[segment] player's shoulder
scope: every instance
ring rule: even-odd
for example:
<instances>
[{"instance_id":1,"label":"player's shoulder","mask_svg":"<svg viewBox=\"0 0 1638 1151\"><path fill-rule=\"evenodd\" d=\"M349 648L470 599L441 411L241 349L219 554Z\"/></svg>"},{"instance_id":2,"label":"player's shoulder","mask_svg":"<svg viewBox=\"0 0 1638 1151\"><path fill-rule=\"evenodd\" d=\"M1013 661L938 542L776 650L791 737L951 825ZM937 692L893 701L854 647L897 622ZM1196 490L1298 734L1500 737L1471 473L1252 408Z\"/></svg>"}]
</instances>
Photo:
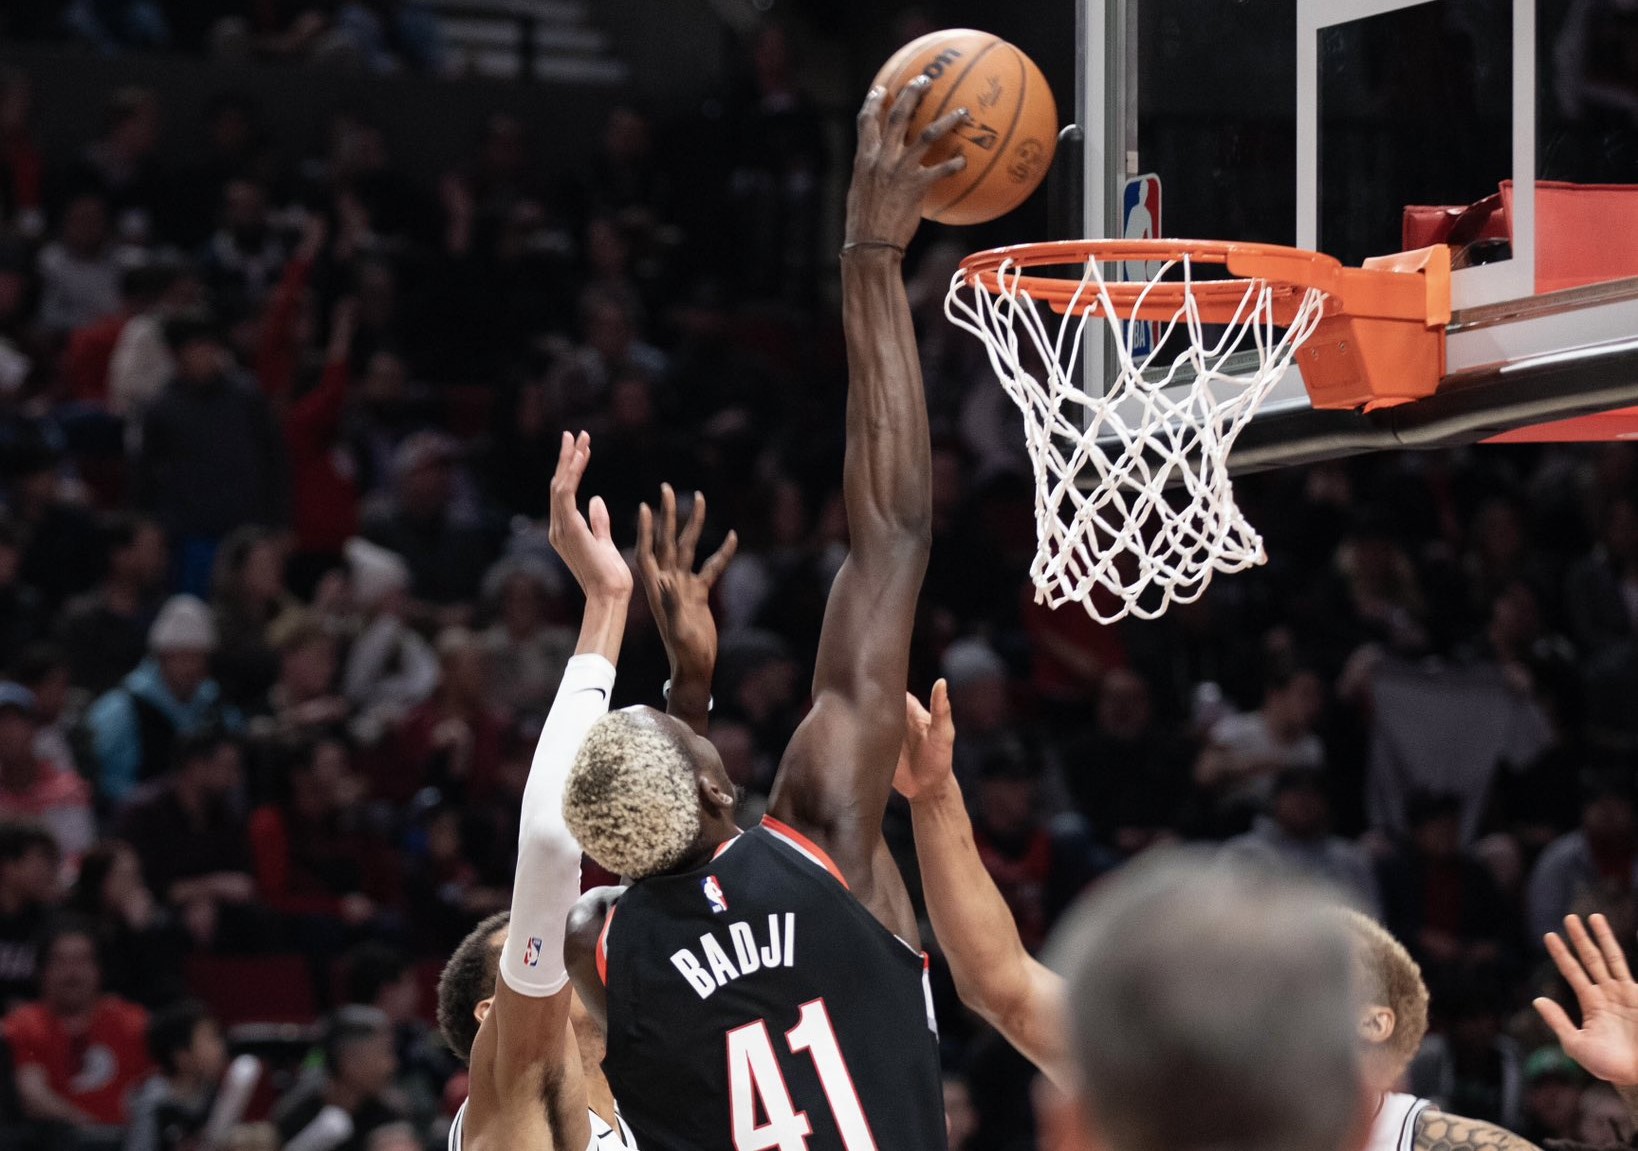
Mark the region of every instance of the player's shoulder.
<instances>
[{"instance_id":1,"label":"player's shoulder","mask_svg":"<svg viewBox=\"0 0 1638 1151\"><path fill-rule=\"evenodd\" d=\"M599 937L605 925L610 909L616 905L627 889L622 886L605 886L587 890L572 907L566 920L565 947L571 953L589 954L594 951Z\"/></svg>"}]
</instances>

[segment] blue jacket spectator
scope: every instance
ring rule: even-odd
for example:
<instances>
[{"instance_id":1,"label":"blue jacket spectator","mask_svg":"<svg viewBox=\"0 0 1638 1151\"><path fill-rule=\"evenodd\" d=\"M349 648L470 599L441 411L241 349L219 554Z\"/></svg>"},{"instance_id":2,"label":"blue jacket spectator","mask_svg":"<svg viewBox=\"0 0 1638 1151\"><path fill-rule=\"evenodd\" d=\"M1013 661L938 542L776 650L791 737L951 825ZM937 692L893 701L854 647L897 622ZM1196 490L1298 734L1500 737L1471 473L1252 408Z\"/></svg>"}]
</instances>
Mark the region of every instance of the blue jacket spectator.
<instances>
[{"instance_id":1,"label":"blue jacket spectator","mask_svg":"<svg viewBox=\"0 0 1638 1151\"><path fill-rule=\"evenodd\" d=\"M219 686L209 675L209 660L216 647L216 630L207 606L194 596L178 595L168 600L148 634L148 657L118 685L93 703L87 718L99 792L105 802L117 805L140 784L169 768L179 739L215 724L235 732L243 726L239 712L223 703Z\"/></svg>"}]
</instances>

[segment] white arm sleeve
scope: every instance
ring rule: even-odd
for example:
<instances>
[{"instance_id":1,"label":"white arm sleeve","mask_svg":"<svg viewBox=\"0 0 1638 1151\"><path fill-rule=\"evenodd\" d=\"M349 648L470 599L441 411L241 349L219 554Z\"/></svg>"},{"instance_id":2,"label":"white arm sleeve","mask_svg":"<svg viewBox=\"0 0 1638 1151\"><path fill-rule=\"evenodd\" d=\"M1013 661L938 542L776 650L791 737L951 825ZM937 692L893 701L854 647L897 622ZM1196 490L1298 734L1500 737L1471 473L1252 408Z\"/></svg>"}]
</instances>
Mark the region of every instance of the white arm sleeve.
<instances>
[{"instance_id":1,"label":"white arm sleeve","mask_svg":"<svg viewBox=\"0 0 1638 1151\"><path fill-rule=\"evenodd\" d=\"M615 667L600 655L578 655L569 661L537 746L522 801L518 855L508 935L500 961L500 976L512 990L530 997L547 997L562 989L569 980L563 953L565 921L580 894L581 848L565 826L562 813L563 792L573 761L591 726L607 712L615 675Z\"/></svg>"}]
</instances>

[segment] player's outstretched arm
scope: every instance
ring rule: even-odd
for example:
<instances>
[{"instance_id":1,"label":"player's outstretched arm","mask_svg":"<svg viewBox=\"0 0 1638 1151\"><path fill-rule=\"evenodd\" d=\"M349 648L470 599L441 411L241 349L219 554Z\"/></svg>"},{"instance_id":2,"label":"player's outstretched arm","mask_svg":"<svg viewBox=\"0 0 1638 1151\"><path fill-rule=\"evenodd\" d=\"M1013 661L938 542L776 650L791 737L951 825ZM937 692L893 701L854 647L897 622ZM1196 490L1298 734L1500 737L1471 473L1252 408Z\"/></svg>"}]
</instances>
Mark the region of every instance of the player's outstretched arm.
<instances>
[{"instance_id":1,"label":"player's outstretched arm","mask_svg":"<svg viewBox=\"0 0 1638 1151\"><path fill-rule=\"evenodd\" d=\"M1634 1117L1638 1120L1638 990L1622 950L1607 919L1599 913L1590 917L1590 932L1579 916L1567 916L1563 924L1570 943L1555 932L1544 936L1546 949L1577 999L1582 1026L1576 1027L1559 1004L1542 996L1533 1003L1566 1052L1591 1074L1614 1085Z\"/></svg>"},{"instance_id":2,"label":"player's outstretched arm","mask_svg":"<svg viewBox=\"0 0 1638 1151\"><path fill-rule=\"evenodd\" d=\"M730 531L720 548L695 573L693 560L705 525L706 505L704 495L695 491L690 514L680 533L677 529L676 495L669 483L662 486L658 517L646 502L640 506L637 555L640 578L668 656L671 674L667 713L683 721L701 736L707 735L713 673L718 649L717 629L710 607L710 593L737 550L737 533Z\"/></svg>"},{"instance_id":3,"label":"player's outstretched arm","mask_svg":"<svg viewBox=\"0 0 1638 1151\"><path fill-rule=\"evenodd\" d=\"M851 550L831 589L819 643L813 688L814 706L786 750L770 803L770 813L807 834L829 851L858 896L881 916L884 900L873 889L873 862L904 720L898 701L907 677L911 630L931 542L930 439L917 349L902 277L901 257L919 222L920 205L930 185L961 166L960 157L930 168L922 164L929 148L963 121L965 110L951 112L912 137L906 126L927 85L920 77L898 95L884 121L885 91L873 90L858 117L859 141L848 198L846 237L842 258L843 309L849 373L844 491Z\"/></svg>"},{"instance_id":4,"label":"player's outstretched arm","mask_svg":"<svg viewBox=\"0 0 1638 1151\"><path fill-rule=\"evenodd\" d=\"M536 1126L543 1101L556 1146L582 1148L590 1138L583 1072L569 1033L570 988L564 948L565 919L579 896L581 849L562 821L562 792L575 755L591 726L607 711L632 588L631 572L611 538L608 511L599 497L592 500L586 517L576 507L578 487L590 458L589 436L575 438L565 433L551 491L550 540L585 593L586 605L577 646L540 736L522 801L518 858L511 913L493 1004L474 1044L466 1131L471 1148L511 1146Z\"/></svg>"},{"instance_id":5,"label":"player's outstretched arm","mask_svg":"<svg viewBox=\"0 0 1638 1151\"><path fill-rule=\"evenodd\" d=\"M1071 1090L1069 1061L1061 1026L1064 981L1026 952L1008 907L981 860L961 792L952 770L954 731L946 684L941 678L934 687L928 709L912 695L906 695L906 736L893 784L910 802L924 896L934 929L963 1002L976 1011L1060 1088Z\"/></svg>"}]
</instances>

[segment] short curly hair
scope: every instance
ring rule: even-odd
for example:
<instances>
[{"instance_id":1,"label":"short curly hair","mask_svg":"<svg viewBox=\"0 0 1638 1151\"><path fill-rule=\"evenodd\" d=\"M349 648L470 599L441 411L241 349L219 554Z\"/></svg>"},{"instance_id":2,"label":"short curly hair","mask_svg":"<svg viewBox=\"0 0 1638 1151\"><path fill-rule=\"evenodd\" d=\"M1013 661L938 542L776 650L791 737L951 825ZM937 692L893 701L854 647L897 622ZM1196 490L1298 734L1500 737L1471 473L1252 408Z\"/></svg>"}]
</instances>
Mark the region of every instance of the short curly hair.
<instances>
[{"instance_id":1,"label":"short curly hair","mask_svg":"<svg viewBox=\"0 0 1638 1151\"><path fill-rule=\"evenodd\" d=\"M495 934L509 927L510 911L503 911L490 916L477 925L455 950L440 977L437 992L437 1022L444 1041L463 1063L469 1062L479 1026L475 1013L477 1004L495 994L504 940L494 940Z\"/></svg>"},{"instance_id":2,"label":"short curly hair","mask_svg":"<svg viewBox=\"0 0 1638 1151\"><path fill-rule=\"evenodd\" d=\"M678 741L654 723L627 712L613 712L596 721L582 743L565 786L563 810L566 826L585 850L602 868L635 880L664 871L680 862L697 839L702 825L694 764Z\"/></svg>"},{"instance_id":3,"label":"short curly hair","mask_svg":"<svg viewBox=\"0 0 1638 1151\"><path fill-rule=\"evenodd\" d=\"M1395 1076L1407 1066L1418 1050L1428 1029L1429 994L1419 966L1400 942L1376 921L1356 910L1338 909L1354 943L1361 990L1369 1004L1391 1008L1395 1016L1394 1031L1383 1048L1383 1053L1391 1062Z\"/></svg>"}]
</instances>

